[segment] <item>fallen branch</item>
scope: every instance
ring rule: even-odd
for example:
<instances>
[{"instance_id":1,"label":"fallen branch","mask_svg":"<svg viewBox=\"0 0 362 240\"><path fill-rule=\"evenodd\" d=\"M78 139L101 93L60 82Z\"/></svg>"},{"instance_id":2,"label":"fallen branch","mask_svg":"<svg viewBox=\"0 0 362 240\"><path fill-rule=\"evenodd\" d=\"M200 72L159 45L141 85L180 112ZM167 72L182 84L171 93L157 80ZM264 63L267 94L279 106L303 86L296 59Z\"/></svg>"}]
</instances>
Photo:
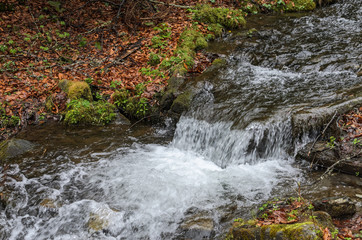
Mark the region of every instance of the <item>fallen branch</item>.
<instances>
[{"instance_id":1,"label":"fallen branch","mask_svg":"<svg viewBox=\"0 0 362 240\"><path fill-rule=\"evenodd\" d=\"M308 153L308 156L310 156L310 154L314 147L316 143L319 139L322 135L323 136L326 130L330 125L334 119L337 114L337 112L336 110L333 116L324 129L321 133L315 140L312 145Z\"/></svg>"},{"instance_id":2,"label":"fallen branch","mask_svg":"<svg viewBox=\"0 0 362 240\"><path fill-rule=\"evenodd\" d=\"M326 175L330 175L332 172L335 166L343 162L351 159L358 156L362 151L361 149L360 151L357 151L359 152L353 155L353 156L341 159L336 162L329 167L327 169L318 179L318 180L315 181L314 184L322 180L323 180Z\"/></svg>"},{"instance_id":3,"label":"fallen branch","mask_svg":"<svg viewBox=\"0 0 362 240\"><path fill-rule=\"evenodd\" d=\"M148 1L156 4L160 4L164 5L169 6L180 8L189 9L191 8L192 9L196 7L192 6L178 5L174 4L161 2L154 0L148 0Z\"/></svg>"}]
</instances>

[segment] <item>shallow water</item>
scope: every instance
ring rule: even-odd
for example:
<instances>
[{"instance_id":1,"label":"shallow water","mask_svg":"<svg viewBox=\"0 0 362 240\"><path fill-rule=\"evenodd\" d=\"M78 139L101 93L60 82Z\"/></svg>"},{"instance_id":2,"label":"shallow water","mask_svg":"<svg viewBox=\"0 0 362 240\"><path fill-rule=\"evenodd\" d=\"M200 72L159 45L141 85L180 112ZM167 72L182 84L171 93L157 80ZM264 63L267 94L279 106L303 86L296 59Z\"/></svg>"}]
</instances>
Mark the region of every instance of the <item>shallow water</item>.
<instances>
[{"instance_id":1,"label":"shallow water","mask_svg":"<svg viewBox=\"0 0 362 240\"><path fill-rule=\"evenodd\" d=\"M0 214L0 238L7 239L162 239L181 238L179 228L184 218L193 213L205 212L214 222L215 239L221 237L226 221L222 220L227 206L237 206L233 216L250 216L256 205L270 198L295 194L296 183L300 181L307 184L314 176L306 174L304 165L296 162L289 150L294 147L292 136L291 113L303 107L319 106L349 97L345 92L362 83L362 78L356 75L361 69L362 58L361 27L362 7L357 0L346 0L338 4L309 13L274 16L259 16L250 18L248 28L255 28L259 31L250 37L245 36L244 31L235 32L211 46L209 50L225 54L228 63L225 68L206 73L195 80L204 85L204 90L191 110L182 116L175 129L168 123L162 126L137 125L132 128L125 124L116 124L103 128L67 128L56 125L30 128L19 136L38 144L35 150L16 159L6 172L8 176L7 188L12 189L10 203ZM319 189L307 192L312 196L342 194L340 189L354 181L339 182L337 178ZM348 188L352 195L360 191L352 185Z\"/></svg>"}]
</instances>

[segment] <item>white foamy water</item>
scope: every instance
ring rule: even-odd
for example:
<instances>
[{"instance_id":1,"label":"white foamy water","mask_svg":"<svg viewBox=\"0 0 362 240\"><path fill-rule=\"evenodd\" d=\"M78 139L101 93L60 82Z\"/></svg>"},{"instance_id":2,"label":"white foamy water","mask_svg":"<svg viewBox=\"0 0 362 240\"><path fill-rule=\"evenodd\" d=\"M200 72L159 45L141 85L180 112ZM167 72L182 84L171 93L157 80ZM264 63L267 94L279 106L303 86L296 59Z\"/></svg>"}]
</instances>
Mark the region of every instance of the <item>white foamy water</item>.
<instances>
[{"instance_id":1,"label":"white foamy water","mask_svg":"<svg viewBox=\"0 0 362 240\"><path fill-rule=\"evenodd\" d=\"M22 181L23 195L27 195L26 190L30 185L36 186L44 199L54 199L58 208L49 208L38 206L27 206L27 213L23 215L19 214L25 205L19 206L18 211L13 213L13 219L4 224L12 229L7 239L140 239L144 237L152 239L161 239L162 233L174 233L183 217L186 210L191 207L195 207L201 210L211 210L226 204L230 204L236 196L243 199L238 202L244 206L249 206L257 201L268 198L277 185L290 178L298 175L298 171L291 166L289 161L282 159L272 159L252 165L247 164L230 166L223 169L193 151L183 151L171 146L149 145L139 145L131 149L125 154L115 154L110 159L106 159L94 164L80 165L68 171L64 171L51 180L46 176L36 179ZM97 232L88 227L91 218L97 218L104 231Z\"/></svg>"}]
</instances>

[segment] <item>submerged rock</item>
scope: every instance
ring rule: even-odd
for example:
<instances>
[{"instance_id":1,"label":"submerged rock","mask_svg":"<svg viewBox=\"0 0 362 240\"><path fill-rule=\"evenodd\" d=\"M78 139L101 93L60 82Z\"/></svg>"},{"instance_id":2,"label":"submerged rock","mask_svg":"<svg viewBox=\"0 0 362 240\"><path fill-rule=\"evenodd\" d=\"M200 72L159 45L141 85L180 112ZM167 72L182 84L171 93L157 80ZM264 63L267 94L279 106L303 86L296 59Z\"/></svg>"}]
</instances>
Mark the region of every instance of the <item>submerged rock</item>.
<instances>
[{"instance_id":1,"label":"submerged rock","mask_svg":"<svg viewBox=\"0 0 362 240\"><path fill-rule=\"evenodd\" d=\"M88 228L91 230L95 231L99 231L103 230L107 228L109 224L109 222L106 217L101 214L91 213L88 222Z\"/></svg>"},{"instance_id":2,"label":"submerged rock","mask_svg":"<svg viewBox=\"0 0 362 240\"><path fill-rule=\"evenodd\" d=\"M13 138L14 139L6 140L0 143L0 160L4 160L5 159L14 157L18 155L20 155L31 150L36 146L32 143L26 140Z\"/></svg>"}]
</instances>

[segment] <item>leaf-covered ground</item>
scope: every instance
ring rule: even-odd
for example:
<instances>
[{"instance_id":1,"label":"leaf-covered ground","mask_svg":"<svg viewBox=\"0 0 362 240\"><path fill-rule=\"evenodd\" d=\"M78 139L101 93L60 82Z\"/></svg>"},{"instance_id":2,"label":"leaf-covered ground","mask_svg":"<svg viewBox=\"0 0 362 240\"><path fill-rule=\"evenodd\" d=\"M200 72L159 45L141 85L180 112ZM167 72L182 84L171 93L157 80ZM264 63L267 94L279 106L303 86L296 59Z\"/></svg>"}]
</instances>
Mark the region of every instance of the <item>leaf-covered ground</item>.
<instances>
[{"instance_id":1,"label":"leaf-covered ground","mask_svg":"<svg viewBox=\"0 0 362 240\"><path fill-rule=\"evenodd\" d=\"M42 120L45 116L44 103L51 94L56 100L52 111L55 115L65 109L65 98L58 86L59 80L64 79L86 81L98 90L98 94L108 97L117 89L133 89L139 84L143 84L146 89L142 96L151 99L155 93L165 88L169 75L167 71L161 74L150 74L149 56L151 52L158 53L165 58L172 55L181 32L192 22L186 9L158 4L148 4L143 1L127 2L120 8L113 5L111 1L49 1L43 0L22 2L14 0L0 6L7 6L0 13L0 80L0 114L8 119L0 128L4 135L6 126L16 125L18 129L24 125ZM157 46L153 46L152 38L159 35L163 27L171 34ZM198 54L196 62L206 64L207 60L202 54ZM178 1L177 4L196 4L196 1ZM206 67L194 66L199 72Z\"/></svg>"}]
</instances>

